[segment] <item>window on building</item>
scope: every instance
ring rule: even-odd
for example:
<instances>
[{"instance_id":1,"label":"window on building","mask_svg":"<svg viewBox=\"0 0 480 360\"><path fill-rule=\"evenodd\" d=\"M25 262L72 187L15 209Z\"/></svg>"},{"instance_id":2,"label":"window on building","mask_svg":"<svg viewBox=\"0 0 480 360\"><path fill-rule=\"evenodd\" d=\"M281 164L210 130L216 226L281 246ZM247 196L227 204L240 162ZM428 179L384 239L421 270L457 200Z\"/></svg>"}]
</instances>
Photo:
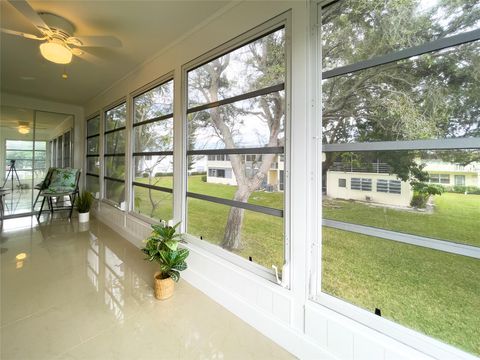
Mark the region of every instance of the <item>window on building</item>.
<instances>
[{"instance_id":1,"label":"window on building","mask_svg":"<svg viewBox=\"0 0 480 360\"><path fill-rule=\"evenodd\" d=\"M113 204L123 209L125 205L125 138L126 116L126 103L123 103L105 112L104 127L104 198Z\"/></svg>"},{"instance_id":2,"label":"window on building","mask_svg":"<svg viewBox=\"0 0 480 360\"><path fill-rule=\"evenodd\" d=\"M480 230L480 196L452 193L448 186L442 195L428 194L428 182L445 185L450 184L449 170L459 163L479 162L480 156L478 117L471 115L479 112L477 67L480 61L479 18L480 3L464 1L366 1L340 0L319 6L321 72L318 82L321 86L322 154L322 184L328 197L322 197L323 232L318 254L314 299L333 309L385 332L417 348L433 341L425 335L480 356L479 322L470 315L476 312L480 298L480 243L478 237ZM327 182L335 164L347 163L357 170L351 184L351 189L364 190L361 173L375 172L362 164L379 163L399 180L377 180L377 192L401 195L384 197L372 194L375 205L365 203L357 192L333 193L337 187ZM378 321L374 313L418 332L389 330L384 320ZM435 350L446 349L439 357L449 358L450 348L436 343ZM363 309L345 306L345 301ZM408 191L401 190L404 181L408 186ZM432 168L437 174L428 174Z\"/></svg>"},{"instance_id":3,"label":"window on building","mask_svg":"<svg viewBox=\"0 0 480 360\"><path fill-rule=\"evenodd\" d=\"M351 188L352 190L371 191L372 189L372 179L366 178L351 178Z\"/></svg>"},{"instance_id":4,"label":"window on building","mask_svg":"<svg viewBox=\"0 0 480 360\"><path fill-rule=\"evenodd\" d=\"M346 188L346 179L342 178L341 178L339 179L338 180L338 186L344 188Z\"/></svg>"},{"instance_id":5,"label":"window on building","mask_svg":"<svg viewBox=\"0 0 480 360\"><path fill-rule=\"evenodd\" d=\"M99 152L100 132L100 115L99 115L87 120L86 141L86 190L92 193L97 198L99 198L100 190L100 184L99 180L100 172L100 156Z\"/></svg>"},{"instance_id":6,"label":"window on building","mask_svg":"<svg viewBox=\"0 0 480 360\"><path fill-rule=\"evenodd\" d=\"M401 181L396 180L392 180L378 179L377 182L377 192L391 193L396 194L401 194Z\"/></svg>"},{"instance_id":7,"label":"window on building","mask_svg":"<svg viewBox=\"0 0 480 360\"><path fill-rule=\"evenodd\" d=\"M444 184L449 184L450 182L450 175L448 174L430 174L429 177L431 183Z\"/></svg>"},{"instance_id":8,"label":"window on building","mask_svg":"<svg viewBox=\"0 0 480 360\"><path fill-rule=\"evenodd\" d=\"M187 159L188 169L200 169L207 163L207 178L198 172L188 177L187 203L187 233L238 255L264 267L261 273L273 280L272 264L281 269L285 259L284 232L284 195L278 189L281 181L276 170L269 170L276 157L285 153L285 95L286 63L285 30L283 25L259 37L256 33L253 41L235 47L232 51L208 60L188 70L188 140ZM229 162L230 168L222 169L208 168L208 162L213 156L218 160ZM215 183L213 179L220 177L232 178L229 184ZM244 266L254 269L261 269L239 259ZM261 190L275 187L275 191L267 193ZM252 161L256 161L257 165L252 167ZM269 244L267 252L264 244Z\"/></svg>"},{"instance_id":9,"label":"window on building","mask_svg":"<svg viewBox=\"0 0 480 360\"><path fill-rule=\"evenodd\" d=\"M454 179L456 187L457 186L465 186L465 175L455 175Z\"/></svg>"},{"instance_id":10,"label":"window on building","mask_svg":"<svg viewBox=\"0 0 480 360\"><path fill-rule=\"evenodd\" d=\"M210 177L224 178L226 177L226 173L225 169L218 169L212 168L214 169L209 169L208 173Z\"/></svg>"},{"instance_id":11,"label":"window on building","mask_svg":"<svg viewBox=\"0 0 480 360\"><path fill-rule=\"evenodd\" d=\"M155 219L168 220L173 218L173 80L169 79L157 86L134 97L133 102L134 110L133 133L133 156L132 203L134 212Z\"/></svg>"}]
</instances>

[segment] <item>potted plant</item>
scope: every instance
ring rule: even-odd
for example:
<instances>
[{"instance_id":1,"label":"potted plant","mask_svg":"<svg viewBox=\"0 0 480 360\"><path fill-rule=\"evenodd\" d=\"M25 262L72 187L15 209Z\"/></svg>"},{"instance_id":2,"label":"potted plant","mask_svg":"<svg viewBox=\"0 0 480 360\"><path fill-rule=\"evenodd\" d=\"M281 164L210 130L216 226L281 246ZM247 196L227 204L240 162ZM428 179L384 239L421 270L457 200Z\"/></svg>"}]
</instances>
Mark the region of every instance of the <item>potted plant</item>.
<instances>
[{"instance_id":1,"label":"potted plant","mask_svg":"<svg viewBox=\"0 0 480 360\"><path fill-rule=\"evenodd\" d=\"M94 200L94 199L93 195L89 192L85 191L82 193L80 193L76 199L75 204L77 208L77 210L79 214L79 221L80 223L84 223L89 221L89 212Z\"/></svg>"},{"instance_id":2,"label":"potted plant","mask_svg":"<svg viewBox=\"0 0 480 360\"><path fill-rule=\"evenodd\" d=\"M189 254L189 250L179 248L179 244L181 240L181 235L175 232L180 223L175 224L177 225L172 226L156 225L152 225L153 232L145 241L145 247L140 249L147 255L146 260L159 262L160 267L160 271L156 272L154 276L154 281L155 297L160 300L167 299L173 295L175 283L180 279L180 271L186 270L187 266L185 261Z\"/></svg>"}]
</instances>

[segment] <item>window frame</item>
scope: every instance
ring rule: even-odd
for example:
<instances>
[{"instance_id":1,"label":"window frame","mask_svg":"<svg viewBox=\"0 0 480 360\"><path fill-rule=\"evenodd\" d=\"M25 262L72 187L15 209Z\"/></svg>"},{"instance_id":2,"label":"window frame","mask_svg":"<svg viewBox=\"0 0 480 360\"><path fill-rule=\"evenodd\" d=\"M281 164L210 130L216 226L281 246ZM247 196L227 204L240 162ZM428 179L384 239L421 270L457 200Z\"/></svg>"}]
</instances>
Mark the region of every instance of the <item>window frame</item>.
<instances>
[{"instance_id":1,"label":"window frame","mask_svg":"<svg viewBox=\"0 0 480 360\"><path fill-rule=\"evenodd\" d=\"M87 177L95 178L98 183L98 198L102 198L102 194L101 189L102 187L100 179L102 178L103 168L101 153L103 148L101 139L102 129L102 119L101 112L97 111L86 118L85 125L85 158L84 162L85 166L85 190L87 186ZM99 174L96 174L88 172L88 158L97 157L100 164L99 169ZM93 154L88 154L88 140L93 138L97 138L97 153ZM98 117L98 132L94 134L88 134L88 122L96 120Z\"/></svg>"},{"instance_id":2,"label":"window frame","mask_svg":"<svg viewBox=\"0 0 480 360\"><path fill-rule=\"evenodd\" d=\"M107 198L106 197L106 180L124 184L125 188L125 196L124 203L127 204L127 189L126 180L128 173L127 167L125 166L125 177L123 180L107 176L106 175L106 157L119 157L123 156L125 165L127 161L128 143L127 132L129 117L129 106L126 98L122 96L122 98L103 108L101 112L101 122L100 127L102 136L101 137L102 141L101 142L102 146L101 157L101 201L116 208L121 211L125 212L127 208L122 208L121 204ZM126 105L125 125L115 129L107 130L105 123L107 118L105 113L124 104ZM106 153L106 147L107 135L113 133L120 131L125 131L125 148L123 153L118 153L112 154Z\"/></svg>"},{"instance_id":3,"label":"window frame","mask_svg":"<svg viewBox=\"0 0 480 360\"><path fill-rule=\"evenodd\" d=\"M259 265L209 242L187 233L187 198L196 198L231 207L232 206L255 211L269 215L283 217L284 239L283 243L284 253L283 279L280 286L290 289L291 269L290 218L289 212L290 204L290 179L291 123L290 104L291 90L291 12L288 11L256 27L209 51L182 66L182 129L183 133L182 164L182 219L181 230L187 241L234 264L274 283L279 284L274 270ZM285 142L283 148L277 148L273 147L200 150L188 150L188 113L210 108L214 105L219 106L277 91L285 91ZM188 177L187 158L192 155L203 155L207 156L236 154L244 155L265 153L284 155L284 206L283 210L273 209L262 206L228 200L200 194L190 193L187 188ZM216 103L210 103L188 108L188 73L217 58L233 51L283 28L285 32L285 80L283 84L271 86L250 92L220 100Z\"/></svg>"},{"instance_id":4,"label":"window frame","mask_svg":"<svg viewBox=\"0 0 480 360\"><path fill-rule=\"evenodd\" d=\"M405 59L456 45L480 40L480 29L458 34L447 38L443 38L402 50L322 72L321 22L322 8L339 0L315 0L311 3L312 8L310 20L312 25L310 78L314 78L311 89L313 108L311 119L314 136L311 145L313 155L312 166L315 177L312 181L313 192L315 196L313 217L322 219L322 221L313 221L311 245L313 249L308 271L310 280L308 295L308 304L314 308L320 308L324 306L366 326L378 331L424 353L441 358L453 357L474 359L475 356L449 344L389 319L380 317L354 304L323 292L321 288L322 268L322 229L325 225L335 229L351 231L357 233L443 251L449 253L480 258L480 248L441 240L437 240L414 235L332 220L323 219L322 202L322 161L326 152L367 152L391 150L437 150L480 149L480 138L456 138L425 140L364 142L322 144L322 123L321 119L322 99L322 80Z\"/></svg>"},{"instance_id":5,"label":"window frame","mask_svg":"<svg viewBox=\"0 0 480 360\"><path fill-rule=\"evenodd\" d=\"M175 218L175 200L174 189L153 185L139 183L134 181L134 163L133 159L137 156L159 155L172 156L173 162L173 169L172 173L175 174L175 88L175 79L174 72L172 71L141 87L129 94L129 100L131 104L131 111L127 113L131 120L128 128L130 133L128 137L131 147L128 156L128 161L126 156L127 164L130 160L130 165L127 170L130 174L129 189L129 201L128 214L150 224L154 224L158 223L158 219L151 218L134 210L134 186L172 194L172 218ZM135 127L169 119L173 119L173 128L174 134L172 138L172 151L148 152L135 152L135 143L134 139L135 133ZM135 107L134 102L136 98L147 92L165 84L172 81L173 90L172 95L172 113L167 114L137 123L134 122L135 112ZM163 219L165 221L172 219Z\"/></svg>"}]
</instances>

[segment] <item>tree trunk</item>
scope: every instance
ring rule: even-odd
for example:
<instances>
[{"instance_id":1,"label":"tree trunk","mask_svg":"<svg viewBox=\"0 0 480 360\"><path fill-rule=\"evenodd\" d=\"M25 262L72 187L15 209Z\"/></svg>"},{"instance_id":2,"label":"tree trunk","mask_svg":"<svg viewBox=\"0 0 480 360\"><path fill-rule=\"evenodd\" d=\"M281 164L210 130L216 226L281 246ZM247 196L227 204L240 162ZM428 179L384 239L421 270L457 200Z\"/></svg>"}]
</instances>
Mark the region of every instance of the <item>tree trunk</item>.
<instances>
[{"instance_id":1,"label":"tree trunk","mask_svg":"<svg viewBox=\"0 0 480 360\"><path fill-rule=\"evenodd\" d=\"M240 208L232 207L229 213L225 229L224 236L221 246L228 250L237 250L241 249L242 245L241 238L241 233L244 217L244 209ZM251 193L246 186L240 186L236 192L233 200L243 202L247 202L249 197L250 197Z\"/></svg>"}]
</instances>

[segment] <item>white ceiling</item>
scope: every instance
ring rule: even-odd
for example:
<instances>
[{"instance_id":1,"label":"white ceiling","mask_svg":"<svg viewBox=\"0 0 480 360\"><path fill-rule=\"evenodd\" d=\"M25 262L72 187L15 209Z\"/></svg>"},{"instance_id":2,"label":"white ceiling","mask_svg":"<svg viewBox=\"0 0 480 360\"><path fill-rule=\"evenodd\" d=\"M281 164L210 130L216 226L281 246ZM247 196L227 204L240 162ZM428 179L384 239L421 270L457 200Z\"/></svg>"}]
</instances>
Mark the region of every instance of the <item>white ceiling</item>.
<instances>
[{"instance_id":1,"label":"white ceiling","mask_svg":"<svg viewBox=\"0 0 480 360\"><path fill-rule=\"evenodd\" d=\"M123 42L122 48L84 48L89 54L74 58L71 64L66 66L67 80L61 78L65 66L46 61L40 54L39 47L40 42L16 36L0 33L1 55L1 91L5 92L78 105L82 105L87 101L183 35L187 33L233 0L220 0L206 1L202 0L188 1L181 0L171 1L156 0L144 1L116 1L112 0L94 1L75 1L71 0L53 1L32 1L28 3L38 12L49 12L63 17L72 23L76 29L74 34L78 36L99 35L114 35ZM34 26L6 0L0 0L1 27L24 32L40 35Z\"/></svg>"}]
</instances>

